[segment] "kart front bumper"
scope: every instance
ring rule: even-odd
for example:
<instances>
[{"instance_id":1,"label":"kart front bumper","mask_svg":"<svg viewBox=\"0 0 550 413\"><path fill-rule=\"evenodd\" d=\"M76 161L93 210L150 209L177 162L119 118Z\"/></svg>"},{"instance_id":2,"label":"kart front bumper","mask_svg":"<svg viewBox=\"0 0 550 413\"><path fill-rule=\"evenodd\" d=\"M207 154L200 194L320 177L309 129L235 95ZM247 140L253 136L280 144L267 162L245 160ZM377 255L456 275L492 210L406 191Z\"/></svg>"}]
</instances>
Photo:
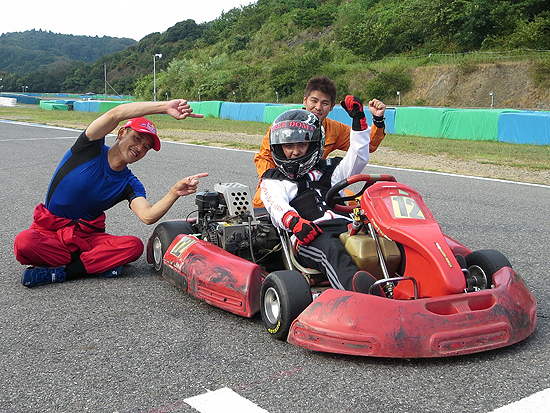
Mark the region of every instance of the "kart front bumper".
<instances>
[{"instance_id":1,"label":"kart front bumper","mask_svg":"<svg viewBox=\"0 0 550 413\"><path fill-rule=\"evenodd\" d=\"M519 342L533 333L536 323L536 300L517 273L506 266L493 275L495 288L475 292L412 300L395 300L359 293L330 289L322 293L292 324L288 338L288 342L310 350L344 354L393 358L420 358L454 356L480 352L507 346Z\"/></svg>"}]
</instances>

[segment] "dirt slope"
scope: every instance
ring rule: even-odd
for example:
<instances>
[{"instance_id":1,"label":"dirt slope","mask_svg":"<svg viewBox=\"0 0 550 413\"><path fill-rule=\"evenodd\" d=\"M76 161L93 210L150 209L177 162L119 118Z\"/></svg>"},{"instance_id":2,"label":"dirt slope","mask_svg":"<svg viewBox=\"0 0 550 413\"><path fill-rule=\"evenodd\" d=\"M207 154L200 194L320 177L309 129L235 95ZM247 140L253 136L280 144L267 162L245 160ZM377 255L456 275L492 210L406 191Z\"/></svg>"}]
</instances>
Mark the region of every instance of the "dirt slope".
<instances>
[{"instance_id":1,"label":"dirt slope","mask_svg":"<svg viewBox=\"0 0 550 413\"><path fill-rule=\"evenodd\" d=\"M401 105L413 106L417 105L477 108L489 108L491 104L490 92L493 92L494 108L506 108L540 110L550 110L550 91L537 90L531 80L534 63L529 61L483 64L473 64L453 66L427 66L413 69L413 86L411 91L401 95Z\"/></svg>"}]
</instances>

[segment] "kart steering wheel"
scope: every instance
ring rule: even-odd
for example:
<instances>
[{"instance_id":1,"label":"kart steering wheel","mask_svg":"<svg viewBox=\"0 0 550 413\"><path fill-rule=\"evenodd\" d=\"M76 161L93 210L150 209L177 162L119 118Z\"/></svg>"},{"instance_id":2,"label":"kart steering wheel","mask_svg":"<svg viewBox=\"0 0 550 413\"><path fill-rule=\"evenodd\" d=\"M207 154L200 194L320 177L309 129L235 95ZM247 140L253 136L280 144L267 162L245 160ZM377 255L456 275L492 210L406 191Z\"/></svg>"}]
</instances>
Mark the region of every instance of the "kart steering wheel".
<instances>
[{"instance_id":1,"label":"kart steering wheel","mask_svg":"<svg viewBox=\"0 0 550 413\"><path fill-rule=\"evenodd\" d=\"M339 182L333 186L331 188L327 193L325 199L328 207L339 212L352 213L355 206L351 205L344 205L343 203L354 199L362 195L367 188L376 182L383 181L396 182L396 179L392 175L386 174L358 174L350 177ZM345 188L356 182L365 182L360 191L352 196L339 196L338 193Z\"/></svg>"}]
</instances>

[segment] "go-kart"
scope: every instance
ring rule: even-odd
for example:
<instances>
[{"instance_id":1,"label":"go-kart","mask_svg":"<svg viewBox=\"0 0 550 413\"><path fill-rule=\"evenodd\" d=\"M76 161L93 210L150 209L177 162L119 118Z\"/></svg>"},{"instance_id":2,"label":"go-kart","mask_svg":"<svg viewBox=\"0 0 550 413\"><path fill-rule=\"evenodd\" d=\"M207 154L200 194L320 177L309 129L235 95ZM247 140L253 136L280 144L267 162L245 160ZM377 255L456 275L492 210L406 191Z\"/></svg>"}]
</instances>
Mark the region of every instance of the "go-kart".
<instances>
[{"instance_id":1,"label":"go-kart","mask_svg":"<svg viewBox=\"0 0 550 413\"><path fill-rule=\"evenodd\" d=\"M505 257L496 250L473 251L444 234L418 192L389 175L371 175L359 174L342 181L328 191L326 202L330 207L353 216L348 232L339 235L347 251L360 269L367 271L377 278L369 294L330 288L327 279L315 270L304 267L297 261L289 233L274 228L265 210L252 208L251 193L247 186L238 183L216 184L213 192L207 191L196 194L196 209L186 219L163 222L155 228L147 244L147 261L172 284L209 304L245 317L251 317L260 311L263 323L271 336L310 350L343 354L395 358L417 358L461 355L499 348L521 341L533 333L536 323L536 300ZM352 184L363 185L357 193L346 196ZM374 288L383 290L385 296L372 294Z\"/></svg>"}]
</instances>

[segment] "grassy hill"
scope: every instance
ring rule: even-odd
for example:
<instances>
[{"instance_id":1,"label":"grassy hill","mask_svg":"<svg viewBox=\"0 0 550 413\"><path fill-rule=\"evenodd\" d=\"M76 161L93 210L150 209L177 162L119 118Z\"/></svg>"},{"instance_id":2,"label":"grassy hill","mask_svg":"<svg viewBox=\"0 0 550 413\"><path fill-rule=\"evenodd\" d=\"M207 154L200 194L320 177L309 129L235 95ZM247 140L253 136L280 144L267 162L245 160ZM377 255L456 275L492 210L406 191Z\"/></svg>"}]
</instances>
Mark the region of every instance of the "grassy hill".
<instances>
[{"instance_id":1,"label":"grassy hill","mask_svg":"<svg viewBox=\"0 0 550 413\"><path fill-rule=\"evenodd\" d=\"M255 4L233 9L211 22L198 25L192 20L181 22L162 33L152 33L136 44L116 53L102 56L94 63L81 63L71 68L59 85L59 91L78 93L103 90L105 68L109 83L121 94L133 94L139 99L153 99L153 54L162 53L163 57L157 60L157 87L159 96L184 96L191 100L219 100L300 102L306 80L314 74L326 74L336 81L340 94L352 93L365 97L376 96L390 103L397 103L397 90L401 93L403 104L487 107L488 92L495 91L496 103L513 107L548 108L548 80L550 73L550 41L550 3L544 0L352 0L259 0ZM38 77L30 75L17 83L31 85ZM503 53L511 49L519 52Z\"/></svg>"},{"instance_id":2,"label":"grassy hill","mask_svg":"<svg viewBox=\"0 0 550 413\"><path fill-rule=\"evenodd\" d=\"M550 48L550 3L537 0L512 0L497 2L486 0L318 0L260 0L255 4L231 11L210 23L192 49L179 54L157 77L157 88L161 96L184 96L193 99L216 100L300 102L307 79L316 74L326 74L336 81L341 96L350 93L368 97L376 96L390 103L397 103L397 90L401 93L403 104L487 107L491 89L499 98L497 103L529 108L549 108L545 83L550 73L549 53L528 50ZM143 99L152 97L152 73L136 81L135 95ZM440 80L431 79L438 71ZM508 50L520 50L515 53L501 53ZM521 99L505 97L522 95Z\"/></svg>"},{"instance_id":3,"label":"grassy hill","mask_svg":"<svg viewBox=\"0 0 550 413\"><path fill-rule=\"evenodd\" d=\"M69 62L73 61L94 62L104 55L112 54L124 49L137 42L132 39L121 39L106 36L102 37L78 36L59 34L35 29L23 32L7 33L0 35L0 72L27 74L38 69L43 69L58 62Z\"/></svg>"}]
</instances>

